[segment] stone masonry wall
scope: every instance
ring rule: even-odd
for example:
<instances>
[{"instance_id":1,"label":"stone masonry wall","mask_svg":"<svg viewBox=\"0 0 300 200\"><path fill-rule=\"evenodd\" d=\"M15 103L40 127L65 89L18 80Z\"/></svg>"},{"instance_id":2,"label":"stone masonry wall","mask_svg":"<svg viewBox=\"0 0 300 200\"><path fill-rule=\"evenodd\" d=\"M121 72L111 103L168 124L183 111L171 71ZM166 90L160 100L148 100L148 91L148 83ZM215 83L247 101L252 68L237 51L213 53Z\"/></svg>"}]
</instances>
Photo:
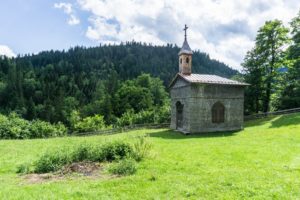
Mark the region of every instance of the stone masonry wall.
<instances>
[{"instance_id":1,"label":"stone masonry wall","mask_svg":"<svg viewBox=\"0 0 300 200\"><path fill-rule=\"evenodd\" d=\"M232 130L238 130L243 128L244 92L244 88L239 86L218 85L206 84L190 84L180 79L178 79L172 88L170 92L171 98L171 128L176 130L176 102L179 101L184 105L183 114L183 129L179 131L192 133L201 132L208 132ZM224 123L216 124L218 123L212 123L212 114L211 110L214 103L219 101L224 105L225 109L225 119Z\"/></svg>"}]
</instances>

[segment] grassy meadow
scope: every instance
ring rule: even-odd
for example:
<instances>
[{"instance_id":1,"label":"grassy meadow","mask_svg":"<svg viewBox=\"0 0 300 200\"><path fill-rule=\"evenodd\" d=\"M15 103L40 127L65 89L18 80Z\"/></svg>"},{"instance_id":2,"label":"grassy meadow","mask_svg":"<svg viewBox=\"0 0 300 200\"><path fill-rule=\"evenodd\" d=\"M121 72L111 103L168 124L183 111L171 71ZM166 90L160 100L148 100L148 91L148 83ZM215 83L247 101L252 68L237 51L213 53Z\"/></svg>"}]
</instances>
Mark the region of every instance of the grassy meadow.
<instances>
[{"instance_id":1,"label":"grassy meadow","mask_svg":"<svg viewBox=\"0 0 300 200\"><path fill-rule=\"evenodd\" d=\"M279 116L247 122L244 130L237 132L230 132L194 135L185 136L177 132L166 129L149 129L133 131L121 134L83 137L70 137L47 139L19 140L0 140L0 199L131 199L300 199L300 113L283 116ZM148 140L152 143L151 155L139 163L137 173L129 176L113 177L106 176L94 178L82 176L69 176L59 180L51 180L38 183L30 183L21 175L16 173L17 168L20 164L33 162L46 151L86 143L91 144L102 143L117 139L132 141L137 135L149 135Z\"/></svg>"}]
</instances>

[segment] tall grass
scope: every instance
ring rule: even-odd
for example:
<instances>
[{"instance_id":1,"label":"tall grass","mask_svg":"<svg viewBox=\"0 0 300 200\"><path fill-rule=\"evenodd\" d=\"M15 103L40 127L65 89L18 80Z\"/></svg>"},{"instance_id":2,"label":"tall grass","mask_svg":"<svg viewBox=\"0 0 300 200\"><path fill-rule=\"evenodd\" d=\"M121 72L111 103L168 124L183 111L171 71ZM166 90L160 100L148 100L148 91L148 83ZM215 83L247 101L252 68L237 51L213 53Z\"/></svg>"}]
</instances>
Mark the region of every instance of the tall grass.
<instances>
[{"instance_id":1,"label":"tall grass","mask_svg":"<svg viewBox=\"0 0 300 200\"><path fill-rule=\"evenodd\" d=\"M35 163L34 168L34 172L39 173L44 173L58 171L64 166L71 163L76 162L87 161L98 162L119 160L123 159L127 157L132 157L133 151L132 146L128 143L121 141L116 141L108 143L101 145L94 145L82 144L77 147L73 149L62 149L46 153L41 156ZM24 171L21 169L20 167L20 171Z\"/></svg>"}]
</instances>

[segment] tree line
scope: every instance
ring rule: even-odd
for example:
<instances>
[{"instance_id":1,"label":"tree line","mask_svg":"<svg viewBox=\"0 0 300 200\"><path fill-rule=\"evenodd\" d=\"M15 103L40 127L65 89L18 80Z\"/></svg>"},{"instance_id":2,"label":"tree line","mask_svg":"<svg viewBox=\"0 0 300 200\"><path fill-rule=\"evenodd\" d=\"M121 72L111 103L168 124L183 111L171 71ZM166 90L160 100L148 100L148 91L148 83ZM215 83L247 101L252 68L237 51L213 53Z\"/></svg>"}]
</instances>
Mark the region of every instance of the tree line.
<instances>
[{"instance_id":1,"label":"tree line","mask_svg":"<svg viewBox=\"0 0 300 200\"><path fill-rule=\"evenodd\" d=\"M245 90L245 113L248 114L300 107L300 11L297 16L293 18L288 27L284 25L282 21L278 20L266 21L264 25L259 29L255 41L255 46L251 50L247 52L242 65L244 67L243 76L245 82L252 84Z\"/></svg>"},{"instance_id":2,"label":"tree line","mask_svg":"<svg viewBox=\"0 0 300 200\"><path fill-rule=\"evenodd\" d=\"M169 97L166 88L173 77L178 71L178 56L179 48L169 44L165 46L156 46L134 42L129 42L118 45L107 45L89 48L81 47L72 48L67 51L47 51L34 55L24 55L11 59L0 57L0 112L7 115L12 112L28 120L40 119L48 122L55 123L61 122L69 128L75 130L81 130L85 127L116 125L128 125L132 123L157 122L167 121L169 116ZM197 50L193 56L193 72L200 73L217 74L228 78L238 73L226 65L216 60L210 59L208 55Z\"/></svg>"}]
</instances>

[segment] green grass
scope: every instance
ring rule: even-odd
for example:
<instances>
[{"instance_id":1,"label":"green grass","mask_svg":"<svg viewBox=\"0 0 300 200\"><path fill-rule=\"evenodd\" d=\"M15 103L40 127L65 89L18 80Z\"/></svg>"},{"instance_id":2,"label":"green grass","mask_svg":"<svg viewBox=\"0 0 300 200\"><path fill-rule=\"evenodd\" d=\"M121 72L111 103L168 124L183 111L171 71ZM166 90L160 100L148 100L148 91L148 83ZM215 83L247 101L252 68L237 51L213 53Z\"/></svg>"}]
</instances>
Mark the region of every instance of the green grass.
<instances>
[{"instance_id":1,"label":"green grass","mask_svg":"<svg viewBox=\"0 0 300 200\"><path fill-rule=\"evenodd\" d=\"M300 199L300 114L291 114L293 115L280 116L248 122L244 130L237 132L217 133L185 136L173 131L165 129L151 130L142 130L108 136L73 137L27 140L0 140L0 199ZM152 156L138 163L138 170L135 175L113 178L95 179L80 177L34 184L30 184L24 180L22 176L16 174L17 165L34 162L41 154L48 150L80 144L84 142L96 144L120 138L124 140L131 140L138 135L149 134L152 147Z\"/></svg>"}]
</instances>

